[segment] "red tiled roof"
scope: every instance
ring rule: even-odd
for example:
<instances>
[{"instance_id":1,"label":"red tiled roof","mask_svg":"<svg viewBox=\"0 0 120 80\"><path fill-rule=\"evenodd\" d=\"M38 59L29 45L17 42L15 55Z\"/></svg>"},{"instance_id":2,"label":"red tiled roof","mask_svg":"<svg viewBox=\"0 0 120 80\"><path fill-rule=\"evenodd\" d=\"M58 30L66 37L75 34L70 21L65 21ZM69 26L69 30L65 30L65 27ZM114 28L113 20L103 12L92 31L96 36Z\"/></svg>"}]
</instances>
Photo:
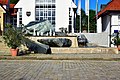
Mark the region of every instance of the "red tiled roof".
<instances>
[{"instance_id":1,"label":"red tiled roof","mask_svg":"<svg viewBox=\"0 0 120 80\"><path fill-rule=\"evenodd\" d=\"M15 4L10 4L10 8L14 8Z\"/></svg>"},{"instance_id":2,"label":"red tiled roof","mask_svg":"<svg viewBox=\"0 0 120 80\"><path fill-rule=\"evenodd\" d=\"M12 16L16 16L17 14L17 9L14 8L15 4L10 4L10 10L9 11Z\"/></svg>"},{"instance_id":3,"label":"red tiled roof","mask_svg":"<svg viewBox=\"0 0 120 80\"><path fill-rule=\"evenodd\" d=\"M108 3L106 7L101 11L98 13L98 17L105 13L107 11L120 11L120 0L112 0L112 1Z\"/></svg>"},{"instance_id":4,"label":"red tiled roof","mask_svg":"<svg viewBox=\"0 0 120 80\"><path fill-rule=\"evenodd\" d=\"M0 0L0 4L4 4L2 5L8 4L8 0Z\"/></svg>"}]
</instances>

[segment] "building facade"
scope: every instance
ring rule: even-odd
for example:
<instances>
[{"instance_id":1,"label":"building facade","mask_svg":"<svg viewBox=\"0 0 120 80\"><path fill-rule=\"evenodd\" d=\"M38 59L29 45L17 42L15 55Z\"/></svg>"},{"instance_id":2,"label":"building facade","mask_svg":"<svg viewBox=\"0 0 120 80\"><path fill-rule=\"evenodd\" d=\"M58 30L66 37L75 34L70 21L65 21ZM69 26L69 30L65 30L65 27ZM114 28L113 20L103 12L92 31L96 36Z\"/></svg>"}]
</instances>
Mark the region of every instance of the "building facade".
<instances>
[{"instance_id":1,"label":"building facade","mask_svg":"<svg viewBox=\"0 0 120 80\"><path fill-rule=\"evenodd\" d=\"M4 15L6 12L2 6L0 6L0 36L2 34L4 27Z\"/></svg>"},{"instance_id":2,"label":"building facade","mask_svg":"<svg viewBox=\"0 0 120 80\"><path fill-rule=\"evenodd\" d=\"M75 26L73 25L75 25L74 21L75 17L75 14L73 13L77 12L73 10L77 8L77 7L72 0L19 0L19 2L15 5L15 9L16 8L18 9L17 16L17 24L18 28L21 24L23 25L27 25L29 22L34 21L38 21L49 20L55 27L55 31L60 31L60 28L66 28L68 32L69 31L73 31L72 30L74 31Z\"/></svg>"},{"instance_id":3,"label":"building facade","mask_svg":"<svg viewBox=\"0 0 120 80\"><path fill-rule=\"evenodd\" d=\"M10 4L10 0L0 0L0 36L3 31L4 33L5 27L5 25L9 23L10 24L11 24L16 27L17 23L16 25L17 21L16 15L17 17L16 11L18 10L14 9L15 4Z\"/></svg>"},{"instance_id":4,"label":"building facade","mask_svg":"<svg viewBox=\"0 0 120 80\"><path fill-rule=\"evenodd\" d=\"M108 4L103 7L105 8L102 8L100 12L99 12L97 16L98 16L97 23L97 33L101 33L104 32L108 34L109 43L109 47L111 47L112 36L110 35L113 35L115 33L120 32L120 0L111 0Z\"/></svg>"}]
</instances>

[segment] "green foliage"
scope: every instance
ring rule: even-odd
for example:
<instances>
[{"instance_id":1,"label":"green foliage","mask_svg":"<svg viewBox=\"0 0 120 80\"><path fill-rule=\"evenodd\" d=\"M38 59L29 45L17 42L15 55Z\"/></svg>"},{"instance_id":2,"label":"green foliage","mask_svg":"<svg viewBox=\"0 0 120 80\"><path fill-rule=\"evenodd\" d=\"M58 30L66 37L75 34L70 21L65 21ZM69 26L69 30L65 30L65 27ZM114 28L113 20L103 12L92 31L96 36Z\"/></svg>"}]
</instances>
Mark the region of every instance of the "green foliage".
<instances>
[{"instance_id":1,"label":"green foliage","mask_svg":"<svg viewBox=\"0 0 120 80\"><path fill-rule=\"evenodd\" d=\"M90 17L89 15L90 21L89 19L90 23L89 26L90 24L90 32L96 32L96 19L95 18L96 14L94 10L90 10Z\"/></svg>"},{"instance_id":2,"label":"green foliage","mask_svg":"<svg viewBox=\"0 0 120 80\"><path fill-rule=\"evenodd\" d=\"M90 26L90 32L96 32L96 24L95 15L95 11L93 10L88 11L90 12L89 15L89 23L90 21L89 26L90 24L89 28ZM82 31L85 30L89 29L88 28L88 19L87 15L86 15L84 10L82 8L81 11L81 27ZM80 17L78 14L76 20L76 25L77 31L79 31L79 27L80 19L79 21Z\"/></svg>"},{"instance_id":3,"label":"green foliage","mask_svg":"<svg viewBox=\"0 0 120 80\"><path fill-rule=\"evenodd\" d=\"M16 4L19 0L10 0L10 3Z\"/></svg>"},{"instance_id":4,"label":"green foliage","mask_svg":"<svg viewBox=\"0 0 120 80\"><path fill-rule=\"evenodd\" d=\"M81 8L81 25L82 31L85 29L87 29L87 17L84 10L82 9ZM76 25L77 31L79 31L80 23L80 16L78 15L77 14L76 21Z\"/></svg>"},{"instance_id":5,"label":"green foliage","mask_svg":"<svg viewBox=\"0 0 120 80\"><path fill-rule=\"evenodd\" d=\"M118 38L117 43L119 46L120 44L120 38Z\"/></svg>"},{"instance_id":6,"label":"green foliage","mask_svg":"<svg viewBox=\"0 0 120 80\"><path fill-rule=\"evenodd\" d=\"M114 38L114 41L115 45L120 45L120 38Z\"/></svg>"},{"instance_id":7,"label":"green foliage","mask_svg":"<svg viewBox=\"0 0 120 80\"><path fill-rule=\"evenodd\" d=\"M5 44L7 44L8 47L15 49L21 45L22 44L23 36L21 33L22 32L18 30L13 27L12 25L8 24L7 27L8 27L6 31L4 32L3 37Z\"/></svg>"}]
</instances>

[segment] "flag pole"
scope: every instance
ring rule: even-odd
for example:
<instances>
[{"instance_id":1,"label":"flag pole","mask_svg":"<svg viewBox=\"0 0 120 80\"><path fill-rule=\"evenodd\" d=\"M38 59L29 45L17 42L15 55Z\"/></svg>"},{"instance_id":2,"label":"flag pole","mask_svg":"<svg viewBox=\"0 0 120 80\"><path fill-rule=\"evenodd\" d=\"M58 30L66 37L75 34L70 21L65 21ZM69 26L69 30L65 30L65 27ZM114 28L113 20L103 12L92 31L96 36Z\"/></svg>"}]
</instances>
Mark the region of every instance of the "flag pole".
<instances>
[{"instance_id":1,"label":"flag pole","mask_svg":"<svg viewBox=\"0 0 120 80\"><path fill-rule=\"evenodd\" d=\"M89 26L90 28L89 22L90 24L89 19L89 13L88 16L88 34L90 31Z\"/></svg>"},{"instance_id":2,"label":"flag pole","mask_svg":"<svg viewBox=\"0 0 120 80\"><path fill-rule=\"evenodd\" d=\"M81 32L81 9L80 11L80 34Z\"/></svg>"},{"instance_id":3,"label":"flag pole","mask_svg":"<svg viewBox=\"0 0 120 80\"><path fill-rule=\"evenodd\" d=\"M72 3L71 1L71 9L70 13L72 20L72 33L74 33L74 25L73 20L74 22L73 18L74 20L73 16L73 12Z\"/></svg>"},{"instance_id":4,"label":"flag pole","mask_svg":"<svg viewBox=\"0 0 120 80\"><path fill-rule=\"evenodd\" d=\"M90 27L89 24L89 0L88 1L88 34L90 32L89 27Z\"/></svg>"},{"instance_id":5,"label":"flag pole","mask_svg":"<svg viewBox=\"0 0 120 80\"><path fill-rule=\"evenodd\" d=\"M79 25L79 33L81 33L81 0L79 0L78 3L77 15L79 15L79 22L80 20Z\"/></svg>"},{"instance_id":6,"label":"flag pole","mask_svg":"<svg viewBox=\"0 0 120 80\"><path fill-rule=\"evenodd\" d=\"M96 27L97 25L97 21L98 17L97 12L98 14L98 0L96 0Z\"/></svg>"},{"instance_id":7,"label":"flag pole","mask_svg":"<svg viewBox=\"0 0 120 80\"><path fill-rule=\"evenodd\" d=\"M80 12L80 34L81 32L81 0L79 0L79 4Z\"/></svg>"},{"instance_id":8,"label":"flag pole","mask_svg":"<svg viewBox=\"0 0 120 80\"><path fill-rule=\"evenodd\" d=\"M88 34L90 32L89 29L89 0L86 0L86 4L85 2L86 6L86 14L88 17Z\"/></svg>"}]
</instances>

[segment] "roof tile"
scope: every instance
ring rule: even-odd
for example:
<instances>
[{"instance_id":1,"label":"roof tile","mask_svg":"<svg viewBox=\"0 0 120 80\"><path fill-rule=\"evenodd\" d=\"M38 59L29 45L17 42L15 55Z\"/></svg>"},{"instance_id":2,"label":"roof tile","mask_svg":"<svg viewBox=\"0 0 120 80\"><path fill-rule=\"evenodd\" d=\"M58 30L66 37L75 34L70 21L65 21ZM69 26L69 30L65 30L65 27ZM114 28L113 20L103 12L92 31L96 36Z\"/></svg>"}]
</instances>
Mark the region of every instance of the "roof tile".
<instances>
[{"instance_id":1,"label":"roof tile","mask_svg":"<svg viewBox=\"0 0 120 80\"><path fill-rule=\"evenodd\" d=\"M98 13L98 16L100 16L107 11L120 11L120 0L112 0L112 1L108 3L106 7L101 11Z\"/></svg>"},{"instance_id":2,"label":"roof tile","mask_svg":"<svg viewBox=\"0 0 120 80\"><path fill-rule=\"evenodd\" d=\"M4 4L2 5L8 4L8 0L0 0L0 4Z\"/></svg>"}]
</instances>

